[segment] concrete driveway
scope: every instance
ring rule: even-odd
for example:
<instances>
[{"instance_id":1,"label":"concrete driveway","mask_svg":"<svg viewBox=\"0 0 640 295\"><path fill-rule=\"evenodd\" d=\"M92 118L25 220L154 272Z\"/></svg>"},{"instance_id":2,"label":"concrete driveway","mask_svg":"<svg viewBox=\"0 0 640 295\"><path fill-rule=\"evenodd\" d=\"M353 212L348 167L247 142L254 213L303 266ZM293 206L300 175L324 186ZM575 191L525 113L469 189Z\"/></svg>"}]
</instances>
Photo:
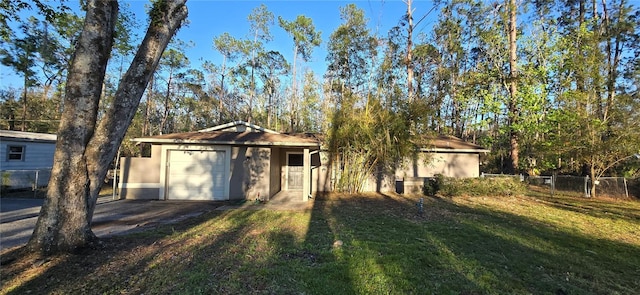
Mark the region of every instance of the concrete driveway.
<instances>
[{"instance_id":1,"label":"concrete driveway","mask_svg":"<svg viewBox=\"0 0 640 295\"><path fill-rule=\"evenodd\" d=\"M98 237L106 237L112 235L124 234L142 230L160 224L173 223L211 211L225 204L221 202L173 201L138 200L113 200L109 197L99 197L92 223L92 229ZM43 201L42 199L7 198L0 198L0 251L26 244L32 233Z\"/></svg>"}]
</instances>

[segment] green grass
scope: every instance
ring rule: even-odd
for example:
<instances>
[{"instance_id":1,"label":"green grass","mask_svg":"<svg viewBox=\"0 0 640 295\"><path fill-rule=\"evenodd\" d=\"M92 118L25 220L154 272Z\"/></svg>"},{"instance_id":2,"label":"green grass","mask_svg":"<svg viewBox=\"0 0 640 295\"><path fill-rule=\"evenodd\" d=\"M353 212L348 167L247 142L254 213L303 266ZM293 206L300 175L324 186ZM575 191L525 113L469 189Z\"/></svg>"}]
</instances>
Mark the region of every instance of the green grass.
<instances>
[{"instance_id":1,"label":"green grass","mask_svg":"<svg viewBox=\"0 0 640 295\"><path fill-rule=\"evenodd\" d=\"M313 210L305 212L257 210L239 210L215 212L177 224L129 236L106 239L103 247L74 255L59 256L42 261L26 256L2 267L0 281L3 294L211 294L556 294L636 294L640 287L640 202L574 198L565 196L551 197L532 192L526 197L481 197L425 198L425 215L418 217L416 205L419 197L392 195L327 196L316 199Z\"/></svg>"}]
</instances>

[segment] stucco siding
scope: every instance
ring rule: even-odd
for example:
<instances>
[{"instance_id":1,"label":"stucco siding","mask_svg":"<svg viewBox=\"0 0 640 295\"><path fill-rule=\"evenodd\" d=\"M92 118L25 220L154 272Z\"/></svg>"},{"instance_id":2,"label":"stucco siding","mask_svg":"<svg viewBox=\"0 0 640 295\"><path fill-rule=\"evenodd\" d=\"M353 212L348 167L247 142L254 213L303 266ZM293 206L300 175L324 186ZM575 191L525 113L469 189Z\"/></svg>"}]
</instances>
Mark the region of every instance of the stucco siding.
<instances>
[{"instance_id":1,"label":"stucco siding","mask_svg":"<svg viewBox=\"0 0 640 295\"><path fill-rule=\"evenodd\" d=\"M447 177L462 178L479 177L479 155L476 153L424 153L415 158L405 161L395 174L401 178L426 177L432 177L437 174L441 174Z\"/></svg>"},{"instance_id":2,"label":"stucco siding","mask_svg":"<svg viewBox=\"0 0 640 295\"><path fill-rule=\"evenodd\" d=\"M281 174L280 148L274 148L271 150L270 165L270 174L269 178L270 180L269 199L276 194L281 190L281 182L280 178Z\"/></svg>"},{"instance_id":3,"label":"stucco siding","mask_svg":"<svg viewBox=\"0 0 640 295\"><path fill-rule=\"evenodd\" d=\"M136 158L121 158L120 165L119 183L118 185L120 198L131 199L160 199L160 181L161 167L160 146L152 146L152 156L148 158L144 157Z\"/></svg>"},{"instance_id":4,"label":"stucco siding","mask_svg":"<svg viewBox=\"0 0 640 295\"><path fill-rule=\"evenodd\" d=\"M270 194L270 176L271 172L270 167L271 163L270 158L271 152L269 148L264 148L240 146L231 148L231 163L229 197L230 200L239 199L246 199L251 200L268 198Z\"/></svg>"},{"instance_id":5,"label":"stucco siding","mask_svg":"<svg viewBox=\"0 0 640 295\"><path fill-rule=\"evenodd\" d=\"M441 174L448 177L462 178L475 177L479 177L479 155L476 153L434 153L426 152L418 155L413 159L406 159L397 169L395 173L380 173L372 175L366 180L361 191L368 192L420 192L425 177L432 177L437 174ZM320 155L322 165L316 168L312 169L312 192L327 192L332 190L333 172L328 162L328 153L322 152Z\"/></svg>"},{"instance_id":6,"label":"stucco siding","mask_svg":"<svg viewBox=\"0 0 640 295\"><path fill-rule=\"evenodd\" d=\"M160 166L159 159L151 158L121 158L121 164L120 183L143 183L147 184L151 183L158 184L160 183Z\"/></svg>"},{"instance_id":7,"label":"stucco siding","mask_svg":"<svg viewBox=\"0 0 640 295\"><path fill-rule=\"evenodd\" d=\"M329 163L329 152L320 152L312 155L312 173L311 177L312 185L311 189L312 193L319 192L328 192L332 190L331 179L332 171L328 165Z\"/></svg>"},{"instance_id":8,"label":"stucco siding","mask_svg":"<svg viewBox=\"0 0 640 295\"><path fill-rule=\"evenodd\" d=\"M151 149L151 157L126 157L120 159L118 193L121 199L160 199L161 150L161 146L157 145L153 145Z\"/></svg>"},{"instance_id":9,"label":"stucco siding","mask_svg":"<svg viewBox=\"0 0 640 295\"><path fill-rule=\"evenodd\" d=\"M325 151L319 153L315 159L312 155L312 192L332 192L335 175L334 167L329 166L329 153ZM395 191L395 179L394 175L381 173L376 175L372 175L364 182L362 190L366 192L386 192Z\"/></svg>"},{"instance_id":10,"label":"stucco siding","mask_svg":"<svg viewBox=\"0 0 640 295\"><path fill-rule=\"evenodd\" d=\"M365 182L363 186L363 191L368 192L391 192L395 191L395 178L393 175L382 173L378 173L377 175L373 175L368 178Z\"/></svg>"},{"instance_id":11,"label":"stucco siding","mask_svg":"<svg viewBox=\"0 0 640 295\"><path fill-rule=\"evenodd\" d=\"M426 178L435 176L436 174L440 174L446 177L461 178L479 177L479 154L475 153L435 153L425 152L412 159L406 160L396 173L396 177L399 181L396 184L396 191L403 193L421 193Z\"/></svg>"}]
</instances>

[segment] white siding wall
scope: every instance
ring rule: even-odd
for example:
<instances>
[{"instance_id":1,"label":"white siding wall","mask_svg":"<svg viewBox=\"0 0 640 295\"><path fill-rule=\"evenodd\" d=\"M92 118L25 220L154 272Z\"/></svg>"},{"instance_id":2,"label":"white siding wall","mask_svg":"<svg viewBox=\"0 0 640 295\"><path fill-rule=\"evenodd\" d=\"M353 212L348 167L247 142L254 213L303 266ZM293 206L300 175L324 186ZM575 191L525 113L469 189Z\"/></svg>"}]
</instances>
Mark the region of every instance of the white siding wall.
<instances>
[{"instance_id":1,"label":"white siding wall","mask_svg":"<svg viewBox=\"0 0 640 295\"><path fill-rule=\"evenodd\" d=\"M55 149L55 143L28 142L18 141L2 140L0 147L0 170L27 170L49 168L53 166L53 157ZM8 160L8 153L7 146L13 146L13 145L25 147L25 155L24 161Z\"/></svg>"},{"instance_id":2,"label":"white siding wall","mask_svg":"<svg viewBox=\"0 0 640 295\"><path fill-rule=\"evenodd\" d=\"M12 189L31 188L35 185L42 187L47 185L50 175L50 169L53 164L53 156L55 149L55 143L31 142L7 140L0 141L0 160L1 184ZM9 160L8 146L23 146L23 160Z\"/></svg>"}]
</instances>

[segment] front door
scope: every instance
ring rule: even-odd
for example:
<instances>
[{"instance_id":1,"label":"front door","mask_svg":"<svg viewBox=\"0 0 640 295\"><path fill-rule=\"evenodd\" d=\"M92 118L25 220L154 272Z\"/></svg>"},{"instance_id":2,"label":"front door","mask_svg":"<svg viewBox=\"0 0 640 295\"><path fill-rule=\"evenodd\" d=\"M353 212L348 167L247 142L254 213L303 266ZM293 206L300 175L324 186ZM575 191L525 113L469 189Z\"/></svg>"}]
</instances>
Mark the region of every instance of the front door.
<instances>
[{"instance_id":1,"label":"front door","mask_svg":"<svg viewBox=\"0 0 640 295\"><path fill-rule=\"evenodd\" d=\"M303 174L304 172L303 167L304 163L303 158L303 154L298 154L290 153L287 157L288 176L287 179L287 190L303 190Z\"/></svg>"}]
</instances>

